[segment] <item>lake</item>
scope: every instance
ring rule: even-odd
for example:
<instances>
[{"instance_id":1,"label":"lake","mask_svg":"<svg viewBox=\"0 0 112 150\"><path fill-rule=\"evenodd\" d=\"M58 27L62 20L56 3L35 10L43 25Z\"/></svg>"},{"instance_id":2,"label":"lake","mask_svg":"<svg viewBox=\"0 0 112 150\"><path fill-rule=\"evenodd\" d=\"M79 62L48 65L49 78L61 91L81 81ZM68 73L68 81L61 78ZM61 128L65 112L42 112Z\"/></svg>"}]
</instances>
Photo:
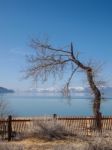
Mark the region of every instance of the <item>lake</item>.
<instances>
[{"instance_id":1,"label":"lake","mask_svg":"<svg viewBox=\"0 0 112 150\"><path fill-rule=\"evenodd\" d=\"M67 116L78 115L84 116L93 114L92 109L92 99L88 97L82 93L79 93L74 95L69 99L65 97L64 97L60 94L55 94L31 93L16 93L12 94L5 94L3 97L3 99L9 103L9 108L14 115L21 116L32 116L47 115L51 115L55 113L59 115L63 115ZM112 99L110 98L109 98L105 100L102 100L101 108L101 112L105 115L112 115Z\"/></svg>"}]
</instances>

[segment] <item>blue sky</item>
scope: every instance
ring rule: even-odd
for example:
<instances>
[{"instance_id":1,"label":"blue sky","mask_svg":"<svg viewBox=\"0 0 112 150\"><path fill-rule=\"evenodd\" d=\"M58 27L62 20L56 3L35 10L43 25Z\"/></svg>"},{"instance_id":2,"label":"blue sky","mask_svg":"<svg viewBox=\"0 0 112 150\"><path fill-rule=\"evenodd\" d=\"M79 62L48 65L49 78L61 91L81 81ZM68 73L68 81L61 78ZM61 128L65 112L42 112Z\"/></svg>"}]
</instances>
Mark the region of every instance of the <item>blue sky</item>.
<instances>
[{"instance_id":1,"label":"blue sky","mask_svg":"<svg viewBox=\"0 0 112 150\"><path fill-rule=\"evenodd\" d=\"M100 63L104 63L101 78L107 81L107 85L112 86L112 32L112 0L0 0L0 86L2 86L14 89L19 89L23 90L33 87L33 84L31 80L21 80L22 75L21 71L26 65L25 59L25 55L32 52L29 47L30 39L33 37L41 37L48 36L51 42L56 45L62 47L69 44L72 40L76 48L76 49L80 51L80 59L85 62L91 59L95 62ZM80 72L73 81L74 86L83 86L84 82L83 80L83 76ZM48 87L58 83L56 82L51 83L51 81L44 85L44 87ZM43 87L40 82L38 86Z\"/></svg>"}]
</instances>

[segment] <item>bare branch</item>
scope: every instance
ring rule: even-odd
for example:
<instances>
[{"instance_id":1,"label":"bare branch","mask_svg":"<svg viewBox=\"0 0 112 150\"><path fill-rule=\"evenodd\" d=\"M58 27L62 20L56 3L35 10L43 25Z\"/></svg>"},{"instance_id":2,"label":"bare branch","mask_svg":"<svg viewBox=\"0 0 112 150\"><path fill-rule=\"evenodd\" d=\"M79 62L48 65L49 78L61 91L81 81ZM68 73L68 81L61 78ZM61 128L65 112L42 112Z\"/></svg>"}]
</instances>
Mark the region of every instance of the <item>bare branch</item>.
<instances>
[{"instance_id":1,"label":"bare branch","mask_svg":"<svg viewBox=\"0 0 112 150\"><path fill-rule=\"evenodd\" d=\"M72 72L66 84L62 90L62 93L66 96L68 96L70 92L69 90L69 86L73 76L78 69L80 67L77 66Z\"/></svg>"},{"instance_id":2,"label":"bare branch","mask_svg":"<svg viewBox=\"0 0 112 150\"><path fill-rule=\"evenodd\" d=\"M70 52L68 51L66 51L62 49L58 49L54 48L50 45L48 44L42 43L38 40L36 40L32 39L32 43L31 46L36 49L39 48L43 49L41 48L47 49L52 51L65 53L70 54Z\"/></svg>"},{"instance_id":3,"label":"bare branch","mask_svg":"<svg viewBox=\"0 0 112 150\"><path fill-rule=\"evenodd\" d=\"M58 59L60 60L51 59L53 60L46 58L48 59L44 59L40 58L38 61L37 63L36 61L36 65L34 65L27 69L26 72L27 75L26 78L34 76L32 77L35 77L35 79L40 76L41 77L43 77L43 79L41 80L46 81L47 79L48 74L53 74L55 77L56 73L58 75L62 71L66 64L66 63L70 61L70 59L64 60ZM30 63L33 63L31 60Z\"/></svg>"}]
</instances>

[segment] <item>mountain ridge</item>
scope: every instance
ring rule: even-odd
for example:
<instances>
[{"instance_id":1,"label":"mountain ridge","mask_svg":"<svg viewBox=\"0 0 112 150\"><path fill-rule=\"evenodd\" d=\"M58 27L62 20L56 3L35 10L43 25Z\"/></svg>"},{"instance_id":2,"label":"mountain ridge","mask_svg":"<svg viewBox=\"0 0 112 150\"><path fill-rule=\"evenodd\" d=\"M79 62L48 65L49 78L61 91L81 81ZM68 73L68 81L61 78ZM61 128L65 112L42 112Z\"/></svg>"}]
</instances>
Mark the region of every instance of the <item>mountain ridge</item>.
<instances>
[{"instance_id":1,"label":"mountain ridge","mask_svg":"<svg viewBox=\"0 0 112 150\"><path fill-rule=\"evenodd\" d=\"M43 92L41 93L46 92L60 92L60 89L51 87L52 88L32 88L27 91L30 92ZM70 91L73 92L83 93L87 93L91 91L89 87L70 87ZM112 93L112 87L101 87L100 90L103 94L103 92L109 93Z\"/></svg>"},{"instance_id":2,"label":"mountain ridge","mask_svg":"<svg viewBox=\"0 0 112 150\"><path fill-rule=\"evenodd\" d=\"M0 87L0 94L3 93L14 93L14 90L3 87Z\"/></svg>"}]
</instances>

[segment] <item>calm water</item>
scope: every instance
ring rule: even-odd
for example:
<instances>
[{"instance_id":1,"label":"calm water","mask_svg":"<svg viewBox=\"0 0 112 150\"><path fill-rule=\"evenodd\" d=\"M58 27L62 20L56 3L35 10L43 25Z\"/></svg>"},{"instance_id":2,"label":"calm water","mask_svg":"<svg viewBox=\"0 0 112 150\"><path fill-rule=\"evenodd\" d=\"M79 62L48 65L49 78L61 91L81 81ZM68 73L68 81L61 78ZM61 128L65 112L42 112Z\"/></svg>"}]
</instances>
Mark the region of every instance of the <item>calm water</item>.
<instances>
[{"instance_id":1,"label":"calm water","mask_svg":"<svg viewBox=\"0 0 112 150\"><path fill-rule=\"evenodd\" d=\"M71 99L66 98L60 95L48 94L41 94L17 93L13 93L15 94L10 94L4 95L4 98L7 102L8 100L9 106L10 108L13 113L14 114L20 116L30 116L47 115L51 115L55 113L59 115L92 115L92 103L90 98L86 98L86 96L82 94L72 96ZM112 115L112 100L111 98L109 99L103 100L101 106L101 110L104 115Z\"/></svg>"}]
</instances>

